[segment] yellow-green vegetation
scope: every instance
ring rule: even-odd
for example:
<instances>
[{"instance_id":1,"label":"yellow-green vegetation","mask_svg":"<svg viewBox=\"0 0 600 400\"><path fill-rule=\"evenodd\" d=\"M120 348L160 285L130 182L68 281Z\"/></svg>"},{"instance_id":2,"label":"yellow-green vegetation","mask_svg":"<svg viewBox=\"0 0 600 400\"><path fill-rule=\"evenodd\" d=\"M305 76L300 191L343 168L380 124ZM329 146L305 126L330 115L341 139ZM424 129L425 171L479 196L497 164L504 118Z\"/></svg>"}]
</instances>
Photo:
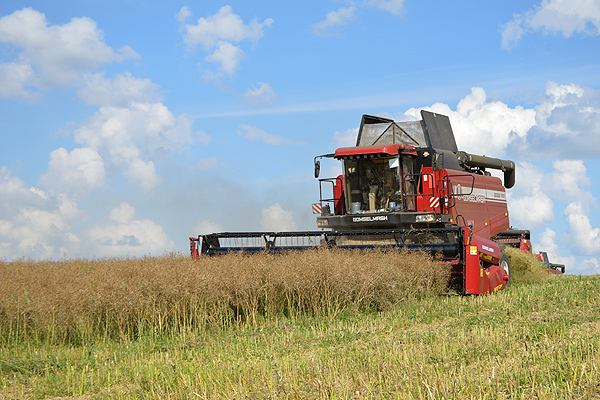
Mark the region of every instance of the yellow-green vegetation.
<instances>
[{"instance_id":1,"label":"yellow-green vegetation","mask_svg":"<svg viewBox=\"0 0 600 400\"><path fill-rule=\"evenodd\" d=\"M403 300L441 294L446 288L448 273L447 268L435 262L427 254L389 251L369 252L316 249L311 251L282 254L232 254L220 257L204 257L197 261L177 256L128 260L77 260L58 262L17 262L0 264L0 330L4 340L12 341L30 338L50 343L80 344L101 337L130 340L148 334L170 334L194 329L221 328L242 323L256 324L264 318L292 318L300 316L315 316L331 318L344 311L376 311L386 309Z\"/></svg>"},{"instance_id":2,"label":"yellow-green vegetation","mask_svg":"<svg viewBox=\"0 0 600 400\"><path fill-rule=\"evenodd\" d=\"M546 272L545 268L539 260L532 253L525 253L515 248L507 246L504 250L508 256L511 264L511 280L515 282L526 283L536 283L550 278L550 275Z\"/></svg>"},{"instance_id":3,"label":"yellow-green vegetation","mask_svg":"<svg viewBox=\"0 0 600 400\"><path fill-rule=\"evenodd\" d=\"M388 253L318 253L308 254L241 256L208 259L195 264L177 257L137 260L69 261L58 263L0 263L1 282L0 305L4 323L0 351L0 398L118 398L235 399L258 398L287 399L322 398L338 399L387 398L416 399L514 398L565 399L600 397L600 277L552 276L534 284L513 283L510 288L488 296L462 296L444 293L445 273L434 272L438 266L425 256ZM412 257L413 268L389 273L389 263ZM213 309L199 293L209 292L224 302ZM196 298L184 307L184 293ZM54 305L55 309L42 315L42 306ZM273 305L270 300L276 292L280 300ZM128 321L108 322L120 316ZM418 289L403 286L418 283ZM420 271L412 278L411 270Z\"/></svg>"}]
</instances>

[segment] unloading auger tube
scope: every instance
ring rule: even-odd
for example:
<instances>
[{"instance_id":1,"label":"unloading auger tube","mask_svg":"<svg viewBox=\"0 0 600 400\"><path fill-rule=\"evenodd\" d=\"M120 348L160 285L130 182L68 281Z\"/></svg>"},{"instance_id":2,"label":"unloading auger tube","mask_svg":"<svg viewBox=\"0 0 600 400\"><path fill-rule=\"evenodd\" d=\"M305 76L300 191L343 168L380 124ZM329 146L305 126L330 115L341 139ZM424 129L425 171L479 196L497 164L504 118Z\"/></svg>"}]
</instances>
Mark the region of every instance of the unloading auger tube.
<instances>
[{"instance_id":1,"label":"unloading auger tube","mask_svg":"<svg viewBox=\"0 0 600 400\"><path fill-rule=\"evenodd\" d=\"M515 185L515 164L513 161L505 160L483 156L475 155L464 152L460 152L456 153L457 159L460 164L467 167L484 168L488 168L500 170L504 172L504 188L509 189Z\"/></svg>"}]
</instances>

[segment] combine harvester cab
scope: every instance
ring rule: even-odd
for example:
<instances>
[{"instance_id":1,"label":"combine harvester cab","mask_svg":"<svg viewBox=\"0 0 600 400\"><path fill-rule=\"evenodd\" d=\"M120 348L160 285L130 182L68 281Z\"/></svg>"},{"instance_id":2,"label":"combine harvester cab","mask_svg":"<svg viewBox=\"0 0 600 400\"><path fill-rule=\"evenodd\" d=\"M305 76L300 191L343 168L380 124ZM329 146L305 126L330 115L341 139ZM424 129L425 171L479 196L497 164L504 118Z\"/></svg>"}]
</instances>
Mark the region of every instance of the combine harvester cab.
<instances>
[{"instance_id":1,"label":"combine harvester cab","mask_svg":"<svg viewBox=\"0 0 600 400\"><path fill-rule=\"evenodd\" d=\"M504 288L510 284L510 262L500 247L492 238L510 227L504 188L511 188L515 181L515 166L513 162L458 151L448 116L421 111L422 121L398 122L385 118L363 115L356 146L337 149L335 153L315 157L315 179L319 177L321 158L332 158L341 161L343 173L336 178L319 178L320 200L312 208L318 213L317 224L321 231L297 232L261 232L217 233L190 238L192 257L198 257L202 254L218 254L230 251L280 251L305 249L324 244L343 249L399 248L430 252L449 265L454 279L465 294L491 293ZM499 178L491 176L487 168L504 171L504 182Z\"/></svg>"}]
</instances>

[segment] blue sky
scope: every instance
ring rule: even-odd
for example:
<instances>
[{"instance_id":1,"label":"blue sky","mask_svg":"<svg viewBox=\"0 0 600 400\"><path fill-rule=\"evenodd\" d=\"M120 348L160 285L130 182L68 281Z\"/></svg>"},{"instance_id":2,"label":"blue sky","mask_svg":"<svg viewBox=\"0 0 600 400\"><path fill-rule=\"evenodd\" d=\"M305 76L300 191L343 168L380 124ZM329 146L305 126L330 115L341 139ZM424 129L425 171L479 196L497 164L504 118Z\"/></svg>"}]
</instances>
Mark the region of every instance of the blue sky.
<instances>
[{"instance_id":1,"label":"blue sky","mask_svg":"<svg viewBox=\"0 0 600 400\"><path fill-rule=\"evenodd\" d=\"M533 231L534 251L547 250L553 261L565 263L570 273L600 273L600 221L598 209L600 118L600 0L568 0L429 2L411 0L315 1L295 2L76 1L59 1L1 2L0 16L0 258L121 257L187 251L188 237L211 231L317 229L310 205L318 199L318 184L312 176L312 158L353 142L362 114L374 114L404 120L415 118L422 107L450 116L460 150L514 160L518 166L516 187L508 191L512 226ZM322 174L334 174L337 166L328 164Z\"/></svg>"}]
</instances>

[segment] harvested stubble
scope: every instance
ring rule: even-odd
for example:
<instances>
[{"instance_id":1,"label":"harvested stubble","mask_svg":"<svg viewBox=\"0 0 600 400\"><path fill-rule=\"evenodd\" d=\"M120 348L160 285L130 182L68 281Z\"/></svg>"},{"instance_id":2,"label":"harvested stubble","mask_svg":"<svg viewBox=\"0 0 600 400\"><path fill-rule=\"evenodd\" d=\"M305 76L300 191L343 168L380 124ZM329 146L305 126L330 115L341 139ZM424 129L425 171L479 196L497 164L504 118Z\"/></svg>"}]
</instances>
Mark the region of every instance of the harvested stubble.
<instances>
[{"instance_id":1,"label":"harvested stubble","mask_svg":"<svg viewBox=\"0 0 600 400\"><path fill-rule=\"evenodd\" d=\"M205 257L198 261L176 256L122 260L72 260L57 262L20 261L0 263L0 328L3 340L20 340L33 337L47 342L80 343L97 337L131 339L144 334L185 332L190 330L219 328L239 323L255 323L262 318L294 317L305 315L330 317L349 310L371 311L385 309L405 299L437 295L446 290L448 275L447 267L435 262L427 254L389 251L369 252L318 249L284 254L232 254L220 257Z\"/></svg>"}]
</instances>

